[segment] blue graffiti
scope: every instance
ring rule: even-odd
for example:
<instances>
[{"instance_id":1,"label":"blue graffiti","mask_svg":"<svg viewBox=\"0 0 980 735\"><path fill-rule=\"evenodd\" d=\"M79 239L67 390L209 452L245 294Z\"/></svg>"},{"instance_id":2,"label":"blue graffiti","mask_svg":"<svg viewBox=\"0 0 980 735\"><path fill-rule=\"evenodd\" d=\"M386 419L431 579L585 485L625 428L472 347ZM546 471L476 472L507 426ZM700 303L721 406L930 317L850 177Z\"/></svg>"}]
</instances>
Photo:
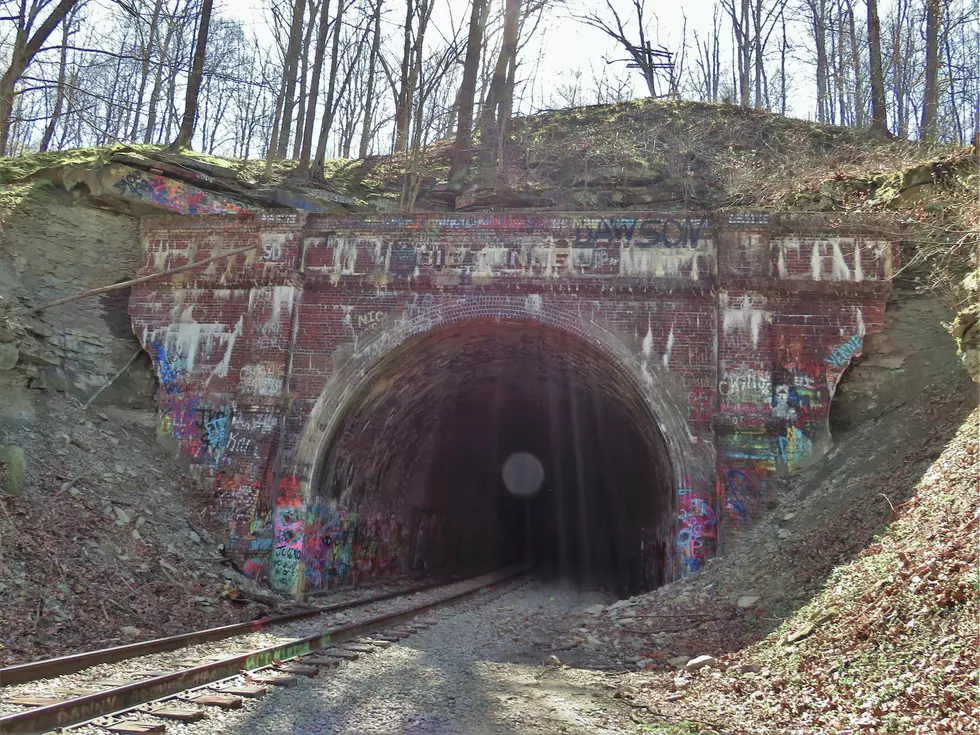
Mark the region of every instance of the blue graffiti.
<instances>
[{"instance_id":1,"label":"blue graffiti","mask_svg":"<svg viewBox=\"0 0 980 735\"><path fill-rule=\"evenodd\" d=\"M847 341L835 348L825 360L826 363L838 369L843 367L852 356L862 348L863 344L863 339L861 335L854 335Z\"/></svg>"},{"instance_id":2,"label":"blue graffiti","mask_svg":"<svg viewBox=\"0 0 980 735\"><path fill-rule=\"evenodd\" d=\"M791 466L804 458L811 453L813 446L812 441L808 438L796 427L789 427L786 436L778 437L777 448L778 446L778 456L780 460Z\"/></svg>"},{"instance_id":3,"label":"blue graffiti","mask_svg":"<svg viewBox=\"0 0 980 735\"><path fill-rule=\"evenodd\" d=\"M728 471L726 478L726 507L744 523L749 521L749 512L745 496L751 489L750 481L745 471L734 469Z\"/></svg>"}]
</instances>

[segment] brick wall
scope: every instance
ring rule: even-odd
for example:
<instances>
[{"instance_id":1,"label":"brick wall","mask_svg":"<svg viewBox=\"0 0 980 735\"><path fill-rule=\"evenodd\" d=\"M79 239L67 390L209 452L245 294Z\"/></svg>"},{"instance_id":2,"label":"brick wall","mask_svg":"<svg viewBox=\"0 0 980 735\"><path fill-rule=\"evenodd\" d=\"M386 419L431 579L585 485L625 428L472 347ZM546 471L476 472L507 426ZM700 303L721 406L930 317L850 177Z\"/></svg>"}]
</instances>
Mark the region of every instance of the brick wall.
<instances>
[{"instance_id":1,"label":"brick wall","mask_svg":"<svg viewBox=\"0 0 980 735\"><path fill-rule=\"evenodd\" d=\"M422 541L442 520L385 507L346 509L319 496L318 475L345 414L380 364L389 369L422 338L443 328L496 319L536 325L586 346L592 375L605 395L641 405L651 440L664 448L669 501L663 522L669 576L695 570L763 512L775 478L817 458L829 443L827 417L836 384L868 334L881 329L895 250L870 221L845 222L816 218L778 220L754 211L713 214L560 215L500 214L336 217L272 214L247 217L148 217L142 224L145 275L254 243L261 247L197 271L161 278L133 291L130 309L137 334L154 359L160 378L161 433L173 440L213 484L234 551L250 574L268 574L276 587L297 590L323 583L324 568L335 583L406 570Z\"/></svg>"}]
</instances>

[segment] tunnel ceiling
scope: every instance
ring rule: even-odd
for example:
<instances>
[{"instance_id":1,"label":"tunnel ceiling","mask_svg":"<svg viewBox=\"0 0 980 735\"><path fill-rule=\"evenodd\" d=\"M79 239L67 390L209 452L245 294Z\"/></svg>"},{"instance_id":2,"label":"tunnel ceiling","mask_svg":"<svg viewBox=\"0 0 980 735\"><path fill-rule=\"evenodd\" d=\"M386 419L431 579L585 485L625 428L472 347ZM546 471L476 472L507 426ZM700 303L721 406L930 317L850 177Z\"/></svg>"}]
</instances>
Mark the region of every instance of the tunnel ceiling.
<instances>
[{"instance_id":1,"label":"tunnel ceiling","mask_svg":"<svg viewBox=\"0 0 980 735\"><path fill-rule=\"evenodd\" d=\"M527 321L486 320L461 322L420 336L393 353L362 382L332 440L319 476L320 497L366 516L390 514L406 518L421 510L444 516L450 529L474 543L479 539L488 562L525 545L523 513L534 513L534 553L559 567L596 575L627 575L631 567L644 567L637 555L650 551L661 531L669 524L672 475L664 441L642 397L617 365L591 345L562 331ZM543 488L526 509L505 491L499 470L509 454L524 451L539 457L546 471Z\"/></svg>"}]
</instances>

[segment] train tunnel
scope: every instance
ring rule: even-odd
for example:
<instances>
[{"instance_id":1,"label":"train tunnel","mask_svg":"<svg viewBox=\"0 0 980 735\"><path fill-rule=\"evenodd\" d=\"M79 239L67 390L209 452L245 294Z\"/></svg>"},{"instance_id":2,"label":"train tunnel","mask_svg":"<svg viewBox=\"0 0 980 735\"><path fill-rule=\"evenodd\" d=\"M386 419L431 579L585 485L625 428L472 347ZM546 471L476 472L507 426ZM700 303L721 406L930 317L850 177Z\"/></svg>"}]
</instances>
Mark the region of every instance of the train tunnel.
<instances>
[{"instance_id":1,"label":"train tunnel","mask_svg":"<svg viewBox=\"0 0 980 735\"><path fill-rule=\"evenodd\" d=\"M339 567L312 560L319 572L307 580L308 588L354 584L378 574L469 571L526 559L573 581L634 591L662 585L667 574L673 476L666 444L643 398L618 365L588 342L562 330L527 320L472 320L455 323L420 335L393 352L363 380L330 440L317 476L317 503L333 528L345 523L347 532L318 545L320 555L350 559Z\"/></svg>"}]
</instances>

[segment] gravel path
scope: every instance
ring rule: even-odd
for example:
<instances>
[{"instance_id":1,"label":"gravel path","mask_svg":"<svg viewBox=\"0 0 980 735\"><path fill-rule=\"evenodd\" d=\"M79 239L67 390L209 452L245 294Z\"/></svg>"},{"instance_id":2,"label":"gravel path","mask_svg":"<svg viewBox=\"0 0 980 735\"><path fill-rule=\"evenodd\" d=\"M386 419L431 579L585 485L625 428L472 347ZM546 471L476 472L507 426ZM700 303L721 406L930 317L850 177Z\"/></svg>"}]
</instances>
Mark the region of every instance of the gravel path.
<instances>
[{"instance_id":1,"label":"gravel path","mask_svg":"<svg viewBox=\"0 0 980 735\"><path fill-rule=\"evenodd\" d=\"M302 679L292 688L271 688L265 698L247 701L240 711L208 710L209 719L193 724L167 723L168 732L182 735L346 733L577 733L584 735L644 732L630 717L630 707L614 697L620 676L592 670L546 665L548 651L559 632L541 628L535 621L558 619L560 613L578 610L609 598L596 592L581 592L554 584L537 582L438 612L428 618L438 623L388 648L332 670L323 670L316 679ZM75 732L96 735L105 732L86 727Z\"/></svg>"},{"instance_id":2,"label":"gravel path","mask_svg":"<svg viewBox=\"0 0 980 735\"><path fill-rule=\"evenodd\" d=\"M79 696L84 688L93 692L105 689L116 684L102 685L103 681L117 682L122 679L140 680L152 673L180 670L240 653L281 644L315 634L325 629L413 607L465 589L477 581L479 576L437 587L423 592L367 604L353 608L280 624L261 631L119 662L91 667L73 674L17 685L0 687L0 716L24 711L25 707L1 701L6 698L22 696ZM318 598L314 604L324 605L347 600L339 597ZM377 594L388 590L372 589L360 595Z\"/></svg>"}]
</instances>

